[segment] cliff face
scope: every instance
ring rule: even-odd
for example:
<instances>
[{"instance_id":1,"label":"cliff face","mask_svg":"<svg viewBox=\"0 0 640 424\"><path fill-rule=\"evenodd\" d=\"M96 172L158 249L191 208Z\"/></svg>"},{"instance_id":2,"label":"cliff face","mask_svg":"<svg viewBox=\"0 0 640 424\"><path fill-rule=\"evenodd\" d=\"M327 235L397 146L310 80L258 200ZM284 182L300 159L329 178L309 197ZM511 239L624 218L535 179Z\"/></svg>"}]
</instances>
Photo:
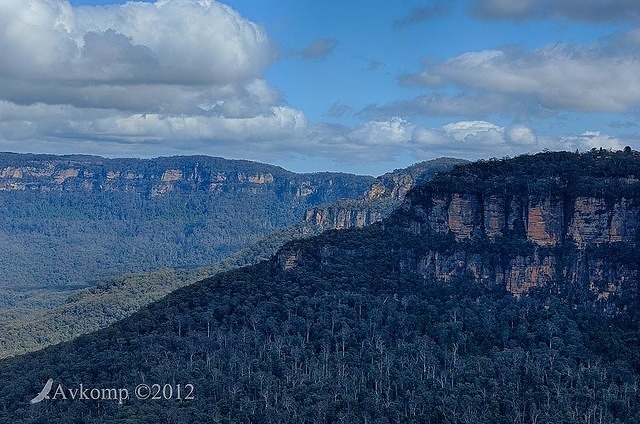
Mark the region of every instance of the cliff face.
<instances>
[{"instance_id":1,"label":"cliff face","mask_svg":"<svg viewBox=\"0 0 640 424\"><path fill-rule=\"evenodd\" d=\"M326 206L322 206L307 210L303 221L323 230L330 229L343 229L355 227L362 227L382 220L385 213L381 210L376 210L372 207L367 207L360 202L340 201L334 204Z\"/></svg>"},{"instance_id":2,"label":"cliff face","mask_svg":"<svg viewBox=\"0 0 640 424\"><path fill-rule=\"evenodd\" d=\"M375 178L339 173L297 174L272 165L204 156L184 156L149 159L111 159L89 156L61 156L0 153L0 283L1 287L36 287L80 281L88 281L126 272L140 272L164 267L201 266L216 262L269 234L297 223L308 208L340 199L360 197L368 188Z\"/></svg>"},{"instance_id":3,"label":"cliff face","mask_svg":"<svg viewBox=\"0 0 640 424\"><path fill-rule=\"evenodd\" d=\"M595 151L584 154L562 153L547 153L504 160L473 163L436 176L428 182L417 186L408 193L404 202L394 215L382 220L387 244L399 241L403 254L397 249L383 254L396 258L396 269L419 273L428 281L472 281L487 285L497 284L517 296L522 296L536 286L572 287L573 292L588 293L597 299L606 299L612 294L632 288L640 275L640 154L633 152L610 152ZM352 214L337 209L333 214L341 218L341 227L356 226L370 219L363 213ZM369 197L381 196L382 189L368 191ZM308 219L324 219L323 214L307 214ZM408 232L408 237L397 233ZM388 193L401 193L400 189Z\"/></svg>"},{"instance_id":4,"label":"cliff face","mask_svg":"<svg viewBox=\"0 0 640 424\"><path fill-rule=\"evenodd\" d=\"M531 196L511 197L463 193L452 193L435 197L424 203L412 205L417 212L418 219L412 220L409 225L413 234L434 233L443 235L452 234L456 242L461 243L478 241L490 244L514 239L520 242L529 242L532 246L530 254L507 256L509 252L501 252L496 255L469 254L462 247L449 255L431 251L424 254L417 266L417 270L427 276L440 280L446 281L458 275L469 274L478 282L487 283L494 282L505 286L510 292L519 295L533 287L549 284L557 275L563 275L578 283L585 277L591 280L595 278L590 270L584 273L585 252L588 247L614 242L631 242L637 235L637 218L640 208L630 208L626 198L608 208L602 198L579 198L568 200ZM576 249L579 253L575 263L561 266L548 248L555 249L556 254L565 248ZM616 280L615 276L605 272L605 279ZM573 211L568 222L565 218L565 211ZM626 278L634 277L635 273L628 273Z\"/></svg>"},{"instance_id":5,"label":"cliff face","mask_svg":"<svg viewBox=\"0 0 640 424\"><path fill-rule=\"evenodd\" d=\"M565 175L561 177L533 176L521 191L511 191L500 185L486 183L470 184L468 190L459 190L466 185L451 179L449 187L427 188L411 197L405 206L411 216L406 225L408 231L419 236L428 234L452 237L455 242L447 252L428 250L422 253L415 269L427 277L447 281L457 276L466 275L481 283L497 283L518 296L537 286L542 286L561 281L580 287L587 287L600 298L605 298L639 276L640 270L635 260L630 262L624 259L636 255L637 242L640 238L640 201L638 179L631 177L610 177L588 176L591 187L602 187L602 191L594 196L584 196L584 191L599 191L581 183L581 175ZM532 183L544 188L531 189ZM615 188L614 192L607 191L608 187Z\"/></svg>"},{"instance_id":6,"label":"cliff face","mask_svg":"<svg viewBox=\"0 0 640 424\"><path fill-rule=\"evenodd\" d=\"M438 195L423 202L413 203L417 215L423 218L411 224L420 232L426 229L439 233L453 233L457 242L484 237L492 241L520 228L524 233L526 239L541 247L556 247L571 242L583 249L590 245L606 243L622 242L635 245L638 234L640 206L630 199L622 198L609 204L604 198L590 197L578 197L570 199L547 198L533 195L529 196L504 196L461 193L452 193L444 195Z\"/></svg>"},{"instance_id":7,"label":"cliff face","mask_svg":"<svg viewBox=\"0 0 640 424\"><path fill-rule=\"evenodd\" d=\"M322 205L308 210L305 215L305 222L321 230L336 229L359 228L381 221L388 216L404 201L407 194L413 187L428 180L438 172L448 171L457 165L465 163L467 161L449 158L441 158L416 164L404 169L399 169L376 178L364 195L355 200L340 201L330 205Z\"/></svg>"},{"instance_id":8,"label":"cliff face","mask_svg":"<svg viewBox=\"0 0 640 424\"><path fill-rule=\"evenodd\" d=\"M336 173L296 174L274 166L245 161L235 161L203 156L179 157L169 157L153 159L107 159L99 157L78 156L25 155L4 153L0 155L0 191L71 192L124 192L137 193L149 197L161 197L173 192L230 192L239 191L253 193L274 192L303 200L309 199L315 204L345 198L353 198L362 194L371 182L373 178Z\"/></svg>"}]
</instances>

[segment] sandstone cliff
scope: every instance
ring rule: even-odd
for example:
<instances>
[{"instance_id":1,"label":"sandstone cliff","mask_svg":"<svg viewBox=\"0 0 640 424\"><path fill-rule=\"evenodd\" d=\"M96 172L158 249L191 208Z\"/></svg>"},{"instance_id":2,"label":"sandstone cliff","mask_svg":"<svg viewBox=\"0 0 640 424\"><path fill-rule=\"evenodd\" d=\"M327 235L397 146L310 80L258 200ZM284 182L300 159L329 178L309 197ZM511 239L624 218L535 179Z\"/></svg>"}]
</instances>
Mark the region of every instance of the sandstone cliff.
<instances>
[{"instance_id":1,"label":"sandstone cliff","mask_svg":"<svg viewBox=\"0 0 640 424\"><path fill-rule=\"evenodd\" d=\"M231 192L238 191L257 194L272 191L280 193L290 193L290 197L303 200L310 199L312 204L333 201L339 198L351 198L361 195L374 178L337 173L296 174L275 166L246 161L236 161L204 156L174 157L165 157L153 159L108 159L99 157L74 155L70 156L36 155L1 153L0 158L0 191L63 192L121 192L136 193L149 197L161 197L173 192Z\"/></svg>"},{"instance_id":2,"label":"sandstone cliff","mask_svg":"<svg viewBox=\"0 0 640 424\"><path fill-rule=\"evenodd\" d=\"M593 151L582 154L566 153L547 153L510 159L475 162L436 176L429 182L417 186L408 193L402 206L390 218L376 217L394 242L400 237L401 255L398 248L387 253L396 258L396 269L419 273L428 281L471 281L488 285L496 284L519 297L535 287L550 287L590 294L595 299L606 299L612 294L632 289L640 276L640 155L634 152ZM355 227L371 218L363 211L337 210L327 212L340 218L330 223L339 227ZM329 220L317 211L306 215L308 219ZM410 237L404 239L392 228L399 228ZM377 197L383 190L370 190L369 197ZM391 193L402 193L397 189L384 191ZM347 259L351 253L341 252ZM302 260L298 252L295 260Z\"/></svg>"},{"instance_id":3,"label":"sandstone cliff","mask_svg":"<svg viewBox=\"0 0 640 424\"><path fill-rule=\"evenodd\" d=\"M531 288L561 282L580 287L587 287L600 298L605 298L639 276L639 269L634 260L630 264L625 258L635 254L640 233L640 203L638 179L640 159L637 155L623 156L622 152L592 152L565 158L572 165L584 163L581 174L555 167L544 173L544 160L554 159L554 154L542 154L528 159L540 167L541 171L521 177L520 183L498 183L498 175L504 170L497 166L494 172L473 183L461 176L450 178L446 184L425 185L411 195L405 206L412 216L405 227L414 235L435 234L452 237L454 242L447 254L433 249L422 253L415 269L426 276L445 281L458 276L466 275L481 283L498 283L519 296ZM609 176L589 174L588 168L598 169L599 163L626 159L634 169L624 169L623 175L615 175L615 164Z\"/></svg>"},{"instance_id":4,"label":"sandstone cliff","mask_svg":"<svg viewBox=\"0 0 640 424\"><path fill-rule=\"evenodd\" d=\"M328 205L323 205L307 210L304 220L309 225L322 231L332 229L359 228L380 221L391 214L404 200L407 193L416 185L427 181L436 173L451 170L454 166L466 163L468 161L450 158L441 158L433 160L422 162L403 169L398 169L376 178L364 195L354 200L344 200Z\"/></svg>"},{"instance_id":5,"label":"sandstone cliff","mask_svg":"<svg viewBox=\"0 0 640 424\"><path fill-rule=\"evenodd\" d=\"M125 272L141 272L165 267L202 266L214 263L250 245L255 240L299 222L308 208L340 199L360 197L373 182L374 177L335 173L297 174L273 165L203 156L183 156L148 159L110 159L92 156L64 156L0 153L0 208L3 218L0 222L0 284L1 288L50 286L98 279Z\"/></svg>"}]
</instances>

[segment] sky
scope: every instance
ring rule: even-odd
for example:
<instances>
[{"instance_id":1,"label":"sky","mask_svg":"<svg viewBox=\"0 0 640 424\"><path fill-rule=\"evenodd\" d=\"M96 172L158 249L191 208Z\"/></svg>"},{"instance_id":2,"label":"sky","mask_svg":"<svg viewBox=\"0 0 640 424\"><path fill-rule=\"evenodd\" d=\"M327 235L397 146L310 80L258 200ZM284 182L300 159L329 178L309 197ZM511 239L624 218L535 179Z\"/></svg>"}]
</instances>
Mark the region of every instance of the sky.
<instances>
[{"instance_id":1,"label":"sky","mask_svg":"<svg viewBox=\"0 0 640 424\"><path fill-rule=\"evenodd\" d=\"M110 157L149 157L200 154L272 163L297 172L338 171L377 175L421 161L444 156L471 159L490 159L549 150L623 149L627 145L640 150L640 0L263 0L159 0L155 1L85 0L1 0L0 13L0 151L64 154L92 154Z\"/></svg>"}]
</instances>

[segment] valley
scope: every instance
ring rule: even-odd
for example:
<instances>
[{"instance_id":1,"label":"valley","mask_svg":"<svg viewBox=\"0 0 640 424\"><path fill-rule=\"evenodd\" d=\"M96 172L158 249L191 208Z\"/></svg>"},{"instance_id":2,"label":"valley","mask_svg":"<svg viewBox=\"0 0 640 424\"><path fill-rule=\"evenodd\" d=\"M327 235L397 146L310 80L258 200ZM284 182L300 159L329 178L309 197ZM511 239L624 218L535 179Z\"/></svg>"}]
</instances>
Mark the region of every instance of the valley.
<instances>
[{"instance_id":1,"label":"valley","mask_svg":"<svg viewBox=\"0 0 640 424\"><path fill-rule=\"evenodd\" d=\"M148 272L136 272L139 262L126 274L50 287L35 288L12 285L0 290L4 304L0 311L0 358L34 350L102 328L131 314L147 304L178 288L220 272L256 263L273 255L282 245L291 240L316 234L329 228L347 228L358 223L334 219L318 221L317 216L327 210L336 211L339 216L354 216L364 212L377 221L390 214L404 198L404 194L418 182L427 180L437 172L447 170L464 161L442 158L388 173L374 180L356 197L357 191L336 187L329 188L352 200L343 199L313 207L314 201L309 202L306 212L299 209L297 218L288 218L290 225L261 238L248 234L255 240L245 248L238 246L226 253L227 257L219 262L225 240L206 233L204 227L195 235L170 244L166 249L186 249L181 261L189 260L188 267L172 268L185 262L163 262L164 268ZM58 205L47 200L49 191L57 191L59 198L69 202L69 197L93 199L94 194L85 192L88 182L67 181L72 186L60 186L61 177L55 175L80 174L63 167L63 171L55 171L57 165L71 166L60 157L38 157L23 168L16 166L5 168L4 176L19 175L24 184L18 191L20 196L29 184L32 197L44 215L58 215L56 222L75 226L76 237L86 237L80 245L70 245L71 234L40 234L43 245L36 244L34 253L7 258L3 266L10 270L20 260L43 256L37 250L52 244L88 257L78 261L84 263L118 261L120 267L126 267L131 260L142 261L148 253L143 245L138 247L140 255L122 258L122 252L109 250L103 235L91 240L93 230L96 226L115 225L110 236L112 245L127 245L132 242L127 233L127 226L147 226L145 215L151 207L143 201L131 212L132 216L114 216L114 210L100 216L93 213L96 208L107 209L105 197L95 200L93 206L86 206L77 200L61 212ZM161 210L155 219L166 224L149 231L148 237L167 240L183 220L209 222L209 226L223 220L230 220L226 231L246 232L247 219L254 221L266 219L253 215L256 211L235 210L233 217L212 215L197 210L185 211L178 215ZM204 189L183 184L162 195L170 205L198 196L219 209L218 202L226 201L241 209L247 193L232 190L223 197L213 196ZM97 187L98 191L117 192L124 191L126 196L140 190L149 199L157 195L153 174L146 173L151 182L139 177L135 187L117 185L116 177L121 171L102 171L111 185ZM265 193L255 192L255 184L275 183L272 174L249 178L250 198L261 198ZM182 171L165 171L157 184L164 186L168 179L179 184ZM99 167L104 158L84 158L73 166ZM201 157L199 163L220 163L220 169L233 165L233 161ZM102 246L105 256L97 258L85 247L88 242ZM244 166L244 172L249 172L249 167L263 167L275 172L269 165L242 162L233 166ZM57 266L70 266L63 255L53 249ZM41 261L32 261L33 272L50 272ZM15 204L6 203L8 218L21 213ZM35 244L34 233L22 234L23 244ZM173 158L174 163L185 162L190 167L195 158ZM124 166L117 161L105 161L114 169ZM28 215L23 221L34 222L39 216ZM88 269L73 270L85 276L92 267L88 265ZM79 221L73 217L81 212L86 217ZM96 172L84 170L83 175L91 174L96 179ZM266 204L264 214L275 213ZM146 162L124 160L140 166ZM300 201L297 188L293 203ZM331 201L331 197L319 196L320 200ZM145 237L137 236L133 242L140 242ZM375 221L369 220L360 223L359 227ZM101 269L97 275L104 276L107 270ZM321 185L316 191L330 191ZM211 263L206 266L205 258L210 258ZM119 226L126 232L116 233ZM306 179L302 184L311 187ZM215 179L222 181L221 173ZM12 157L15 164L22 163ZM205 247L211 251L202 252Z\"/></svg>"}]
</instances>

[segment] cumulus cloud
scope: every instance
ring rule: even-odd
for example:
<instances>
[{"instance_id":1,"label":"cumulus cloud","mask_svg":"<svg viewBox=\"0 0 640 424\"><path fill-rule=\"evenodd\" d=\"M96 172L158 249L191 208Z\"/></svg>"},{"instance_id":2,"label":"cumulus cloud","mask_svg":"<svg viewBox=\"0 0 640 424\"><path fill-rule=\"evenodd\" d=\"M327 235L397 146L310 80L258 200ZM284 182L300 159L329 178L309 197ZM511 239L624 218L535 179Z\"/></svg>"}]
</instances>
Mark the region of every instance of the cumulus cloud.
<instances>
[{"instance_id":1,"label":"cumulus cloud","mask_svg":"<svg viewBox=\"0 0 640 424\"><path fill-rule=\"evenodd\" d=\"M561 148L565 150L572 150L577 149L582 151L589 150L593 148L602 148L616 150L622 150L628 143L616 137L604 134L599 131L586 131L579 135L575 135L559 137L557 141L554 143L556 148Z\"/></svg>"},{"instance_id":2,"label":"cumulus cloud","mask_svg":"<svg viewBox=\"0 0 640 424\"><path fill-rule=\"evenodd\" d=\"M80 108L113 109L135 113L160 113L168 116L209 112L234 118L252 116L267 112L281 101L281 95L261 79L262 70L273 58L273 48L263 31L255 24L243 18L230 8L212 0L161 0L154 3L130 2L122 5L72 8L66 0L5 0L0 5L0 45L0 92L3 100L19 104L69 105Z\"/></svg>"},{"instance_id":3,"label":"cumulus cloud","mask_svg":"<svg viewBox=\"0 0 640 424\"><path fill-rule=\"evenodd\" d=\"M516 124L506 129L505 134L506 140L512 144L518 146L537 146L537 136L533 130L524 125L520 124Z\"/></svg>"},{"instance_id":4,"label":"cumulus cloud","mask_svg":"<svg viewBox=\"0 0 640 424\"><path fill-rule=\"evenodd\" d=\"M435 128L416 127L412 136L414 151L420 156L427 156L437 151L439 155L472 158L478 158L485 157L487 150L495 152L499 151L503 155L512 154L515 150L509 141L505 133L505 128L486 121L457 121Z\"/></svg>"},{"instance_id":5,"label":"cumulus cloud","mask_svg":"<svg viewBox=\"0 0 640 424\"><path fill-rule=\"evenodd\" d=\"M358 144L364 144L368 146L381 145L388 145L397 148L406 143L411 139L411 135L413 131L413 125L409 122L401 118L396 117L386 121L369 121L364 123L349 134L348 137L354 142Z\"/></svg>"},{"instance_id":6,"label":"cumulus cloud","mask_svg":"<svg viewBox=\"0 0 640 424\"><path fill-rule=\"evenodd\" d=\"M38 82L41 78L72 86L93 83L123 84L152 83L191 85L210 84L227 84L257 77L274 56L265 34L258 26L244 19L230 8L214 1L187 0L183 1L163 0L152 3L133 2L105 7L90 7L72 8L66 0L35 0L27 2L20 0L5 0L0 6L0 24L5 30L0 35L2 46L2 76Z\"/></svg>"},{"instance_id":7,"label":"cumulus cloud","mask_svg":"<svg viewBox=\"0 0 640 424\"><path fill-rule=\"evenodd\" d=\"M42 151L89 151L99 154L132 152L158 153L174 148L187 150L196 143L209 143L213 146L228 148L229 155L239 151L234 144L241 139L276 138L287 132L295 132L307 124L301 112L283 106L283 95L262 78L263 69L276 57L271 42L259 26L245 19L229 7L213 0L159 0L154 3L136 2L100 7L73 7L65 0L5 0L0 3L0 120L0 141L4 150L24 150L12 148L25 140ZM164 145L154 151L153 145L161 140Z\"/></svg>"},{"instance_id":8,"label":"cumulus cloud","mask_svg":"<svg viewBox=\"0 0 640 424\"><path fill-rule=\"evenodd\" d=\"M421 72L401 77L404 84L428 88L426 95L385 105L373 105L354 116L350 107L336 102L327 113L332 118L354 117L365 121L351 126L309 122L303 112L285 104L284 95L266 81L262 73L275 57L272 43L261 28L215 0L159 0L153 3L132 2L101 7L73 7L65 0L3 0L0 4L0 142L1 150L141 156L198 153L267 161L282 160L283 154L337 159L352 164L391 162L391 158L454 156L470 158L486 157L488 151L509 155L548 148L618 147L629 143L599 132L552 137L541 136L524 124L502 126L488 122L498 114L539 115L546 110L635 111L640 97L640 32L634 31L588 47L562 45L531 51L512 49L473 52L438 63L425 64ZM307 60L321 60L333 53L339 45L334 39L319 39L295 54ZM436 0L410 13L398 25L413 24L441 12L447 3ZM409 121L412 117L435 116L453 118L445 125L430 127ZM531 122L510 117L513 122ZM380 65L371 61L371 70Z\"/></svg>"},{"instance_id":9,"label":"cumulus cloud","mask_svg":"<svg viewBox=\"0 0 640 424\"><path fill-rule=\"evenodd\" d=\"M560 18L597 23L611 21L640 21L640 3L634 0L519 0L472 0L471 9L476 15L490 19L510 19L519 20L527 18Z\"/></svg>"},{"instance_id":10,"label":"cumulus cloud","mask_svg":"<svg viewBox=\"0 0 640 424\"><path fill-rule=\"evenodd\" d=\"M485 121L461 121L458 122L447 124L443 126L444 133L456 141L461 142L466 142L479 143L492 145L502 143L504 139L504 128Z\"/></svg>"},{"instance_id":11,"label":"cumulus cloud","mask_svg":"<svg viewBox=\"0 0 640 424\"><path fill-rule=\"evenodd\" d=\"M544 149L555 150L573 151L577 150L585 151L595 147L616 150L621 150L627 145L633 144L633 140L625 140L596 131L586 131L578 135L539 136L534 130L522 124L514 124L508 127L504 127L485 121L457 121L435 128L415 127L411 140L406 144L412 147L417 156L429 157L438 156L452 156L473 159L487 158L487 152L500 157L539 152Z\"/></svg>"},{"instance_id":12,"label":"cumulus cloud","mask_svg":"<svg viewBox=\"0 0 640 424\"><path fill-rule=\"evenodd\" d=\"M296 151L316 156L318 155L332 158L333 160L352 164L364 161L373 162L382 162L387 161L412 149L412 135L415 127L411 122L395 117L385 120L377 120L367 121L352 127L343 125L320 123L309 125L305 135L305 144L297 146L301 149ZM334 154L339 151L339 155Z\"/></svg>"},{"instance_id":13,"label":"cumulus cloud","mask_svg":"<svg viewBox=\"0 0 640 424\"><path fill-rule=\"evenodd\" d=\"M524 103L529 105L532 97L541 107L553 110L567 110L585 112L628 112L640 106L640 44L633 44L633 33L586 47L563 44L559 44L531 51L519 49L489 50L466 53L440 63L426 65L422 72L401 76L401 84L437 88L455 86L462 90L477 90L529 99Z\"/></svg>"}]
</instances>

